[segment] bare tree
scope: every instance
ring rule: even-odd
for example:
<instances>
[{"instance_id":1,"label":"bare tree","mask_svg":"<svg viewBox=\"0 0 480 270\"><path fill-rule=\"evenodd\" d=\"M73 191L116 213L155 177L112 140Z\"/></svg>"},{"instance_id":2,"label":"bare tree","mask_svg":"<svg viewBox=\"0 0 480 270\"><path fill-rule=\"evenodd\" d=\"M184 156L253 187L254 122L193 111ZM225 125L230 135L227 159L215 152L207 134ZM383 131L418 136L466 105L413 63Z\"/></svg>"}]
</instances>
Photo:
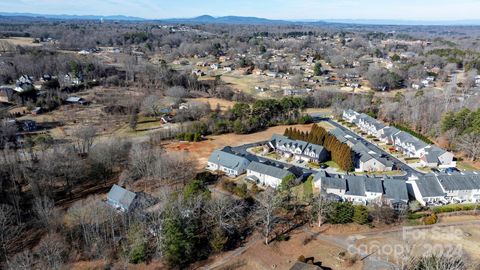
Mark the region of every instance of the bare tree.
<instances>
[{"instance_id":1,"label":"bare tree","mask_svg":"<svg viewBox=\"0 0 480 270\"><path fill-rule=\"evenodd\" d=\"M14 211L13 207L5 204L1 204L0 207L0 254L4 256L8 256L8 254L11 249L12 245L14 241L20 234L22 230L20 225L15 222Z\"/></svg>"},{"instance_id":2,"label":"bare tree","mask_svg":"<svg viewBox=\"0 0 480 270\"><path fill-rule=\"evenodd\" d=\"M43 238L35 249L35 253L37 254L44 269L61 269L65 261L68 251L65 241L61 235L57 234L49 234Z\"/></svg>"},{"instance_id":3,"label":"bare tree","mask_svg":"<svg viewBox=\"0 0 480 270\"><path fill-rule=\"evenodd\" d=\"M97 129L93 126L88 125L90 126L86 126L78 128L74 131L72 135L76 138L77 151L82 154L88 154L93 144L95 136L97 135Z\"/></svg>"},{"instance_id":4,"label":"bare tree","mask_svg":"<svg viewBox=\"0 0 480 270\"><path fill-rule=\"evenodd\" d=\"M159 102L160 98L159 97L154 95L151 95L146 97L143 101L141 105L141 112L146 115L150 116L154 116L156 117L160 115L161 107Z\"/></svg>"},{"instance_id":5,"label":"bare tree","mask_svg":"<svg viewBox=\"0 0 480 270\"><path fill-rule=\"evenodd\" d=\"M58 224L60 215L59 210L55 208L54 201L49 198L45 196L41 196L43 197L35 198L33 205L33 210L35 214L39 220L45 227L50 229L55 227L56 224Z\"/></svg>"},{"instance_id":6,"label":"bare tree","mask_svg":"<svg viewBox=\"0 0 480 270\"><path fill-rule=\"evenodd\" d=\"M212 226L217 226L221 229L229 233L234 233L237 228L242 225L242 220L244 216L245 206L242 201L238 201L230 197L221 197L210 200L205 210L207 215Z\"/></svg>"},{"instance_id":7,"label":"bare tree","mask_svg":"<svg viewBox=\"0 0 480 270\"><path fill-rule=\"evenodd\" d=\"M476 133L477 132L473 132L468 134L467 134L460 137L457 144L459 149L463 151L467 154L467 156L471 158L472 161L476 161L480 156L480 134Z\"/></svg>"},{"instance_id":8,"label":"bare tree","mask_svg":"<svg viewBox=\"0 0 480 270\"><path fill-rule=\"evenodd\" d=\"M165 93L166 96L177 98L185 98L187 95L188 94L186 89L184 87L180 86L176 86L168 88L166 92Z\"/></svg>"},{"instance_id":9,"label":"bare tree","mask_svg":"<svg viewBox=\"0 0 480 270\"><path fill-rule=\"evenodd\" d=\"M258 205L256 211L257 221L258 219L257 225L261 228L263 236L265 237L265 244L268 245L271 232L277 223L279 219L277 211L278 211L282 202L281 197L272 189L268 189L262 193L258 197Z\"/></svg>"},{"instance_id":10,"label":"bare tree","mask_svg":"<svg viewBox=\"0 0 480 270\"><path fill-rule=\"evenodd\" d=\"M16 254L8 261L8 269L11 270L27 270L34 269L35 260L33 255L31 251L27 249L27 250L24 251Z\"/></svg>"}]
</instances>

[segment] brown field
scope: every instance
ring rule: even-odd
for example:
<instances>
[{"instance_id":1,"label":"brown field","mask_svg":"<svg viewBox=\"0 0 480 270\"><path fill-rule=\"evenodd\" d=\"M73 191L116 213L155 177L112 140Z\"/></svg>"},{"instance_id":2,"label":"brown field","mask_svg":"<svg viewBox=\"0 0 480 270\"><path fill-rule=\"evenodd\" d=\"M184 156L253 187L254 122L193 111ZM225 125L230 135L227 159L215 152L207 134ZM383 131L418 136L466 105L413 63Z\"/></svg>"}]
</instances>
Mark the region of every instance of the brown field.
<instances>
[{"instance_id":1,"label":"brown field","mask_svg":"<svg viewBox=\"0 0 480 270\"><path fill-rule=\"evenodd\" d=\"M310 131L312 124L307 125L279 126L270 128L264 131L245 135L229 134L214 136L208 136L205 141L197 142L173 142L166 145L167 151L185 151L190 154L192 158L198 160L199 166L203 167L206 165L208 158L212 152L216 149L222 148L226 146L236 146L270 139L273 134L283 134L286 128L290 127L294 127L302 131Z\"/></svg>"},{"instance_id":2,"label":"brown field","mask_svg":"<svg viewBox=\"0 0 480 270\"><path fill-rule=\"evenodd\" d=\"M209 104L212 110L213 110L219 105L221 110L224 111L226 111L234 106L236 102L226 100L222 99L214 98L197 98L193 99L188 99L186 100L193 101L208 103Z\"/></svg>"},{"instance_id":3,"label":"brown field","mask_svg":"<svg viewBox=\"0 0 480 270\"><path fill-rule=\"evenodd\" d=\"M40 43L33 43L34 39L33 38L25 37L9 37L11 38L1 39L0 40L1 41L3 40L8 42L15 46L25 46L38 47L43 45Z\"/></svg>"},{"instance_id":4,"label":"brown field","mask_svg":"<svg viewBox=\"0 0 480 270\"><path fill-rule=\"evenodd\" d=\"M303 241L311 235L301 230L296 230L291 233L289 241L275 241L266 246L260 237L254 242L250 241L247 247L241 252L233 251L222 254L212 259L205 267L199 269L213 269L217 270L224 269L236 269L240 270L261 269L289 269L297 261L298 257L302 255L306 258L313 258L315 263L318 263L325 267L329 267L332 269L362 269L362 263L358 261L354 265L349 265L339 254L345 250L315 238L307 243Z\"/></svg>"}]
</instances>

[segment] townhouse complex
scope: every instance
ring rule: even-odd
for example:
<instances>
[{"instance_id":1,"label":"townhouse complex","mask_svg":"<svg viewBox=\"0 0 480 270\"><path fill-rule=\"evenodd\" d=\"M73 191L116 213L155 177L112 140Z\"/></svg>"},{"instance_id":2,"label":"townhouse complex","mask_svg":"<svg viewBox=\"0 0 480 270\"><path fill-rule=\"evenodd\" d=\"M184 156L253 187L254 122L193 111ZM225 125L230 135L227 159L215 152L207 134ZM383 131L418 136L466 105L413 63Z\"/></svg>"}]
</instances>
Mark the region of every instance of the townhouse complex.
<instances>
[{"instance_id":1,"label":"townhouse complex","mask_svg":"<svg viewBox=\"0 0 480 270\"><path fill-rule=\"evenodd\" d=\"M355 125L368 135L373 136L382 142L394 146L396 150L411 158L420 158L420 165L431 167L455 167L454 157L453 153L444 150L434 145L428 144L408 133L391 126L387 126L373 118L365 114L361 114L352 110L345 110L342 115L343 119Z\"/></svg>"}]
</instances>

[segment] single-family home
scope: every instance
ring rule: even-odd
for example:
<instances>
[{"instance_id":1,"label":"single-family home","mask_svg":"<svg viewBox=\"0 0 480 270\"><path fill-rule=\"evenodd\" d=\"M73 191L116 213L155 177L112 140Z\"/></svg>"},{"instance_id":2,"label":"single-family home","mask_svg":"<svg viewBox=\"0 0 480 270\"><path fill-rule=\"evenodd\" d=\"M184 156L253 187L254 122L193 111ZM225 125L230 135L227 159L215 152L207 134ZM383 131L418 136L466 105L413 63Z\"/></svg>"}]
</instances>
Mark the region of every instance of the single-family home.
<instances>
[{"instance_id":1,"label":"single-family home","mask_svg":"<svg viewBox=\"0 0 480 270\"><path fill-rule=\"evenodd\" d=\"M247 175L248 179L249 179L265 186L269 186L273 188L277 188L281 184L282 180L289 176L294 177L296 176L293 173L287 170L273 166L253 161L248 165L247 170Z\"/></svg>"},{"instance_id":2,"label":"single-family home","mask_svg":"<svg viewBox=\"0 0 480 270\"><path fill-rule=\"evenodd\" d=\"M225 173L231 177L235 177L245 173L247 168L250 163L248 159L223 150L215 150L211 155L208 161L207 169L211 171L221 171Z\"/></svg>"},{"instance_id":3,"label":"single-family home","mask_svg":"<svg viewBox=\"0 0 480 270\"><path fill-rule=\"evenodd\" d=\"M127 212L132 209L131 208L134 201L136 197L136 193L126 190L126 189L115 184L116 185L113 185L111 189L107 195L107 199L106 203L109 205L122 212Z\"/></svg>"},{"instance_id":4,"label":"single-family home","mask_svg":"<svg viewBox=\"0 0 480 270\"><path fill-rule=\"evenodd\" d=\"M16 92L14 89L7 87L2 86L1 88L0 86L0 102L4 102L6 103L11 102L15 100L15 96Z\"/></svg>"},{"instance_id":5,"label":"single-family home","mask_svg":"<svg viewBox=\"0 0 480 270\"><path fill-rule=\"evenodd\" d=\"M70 97L69 97L64 101L71 104L75 104L86 105L88 104L88 101L83 98L74 96Z\"/></svg>"}]
</instances>

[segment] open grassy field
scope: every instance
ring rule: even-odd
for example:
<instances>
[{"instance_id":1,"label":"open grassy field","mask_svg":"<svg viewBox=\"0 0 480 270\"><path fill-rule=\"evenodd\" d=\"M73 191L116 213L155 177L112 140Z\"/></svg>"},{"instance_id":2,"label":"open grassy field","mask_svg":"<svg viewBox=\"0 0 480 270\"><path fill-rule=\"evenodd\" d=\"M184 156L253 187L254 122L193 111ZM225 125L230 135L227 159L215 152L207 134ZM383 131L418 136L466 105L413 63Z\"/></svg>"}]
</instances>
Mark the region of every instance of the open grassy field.
<instances>
[{"instance_id":1,"label":"open grassy field","mask_svg":"<svg viewBox=\"0 0 480 270\"><path fill-rule=\"evenodd\" d=\"M10 37L8 38L0 39L0 41L6 41L11 44L15 46L37 47L44 46L40 43L33 43L34 39L29 37Z\"/></svg>"}]
</instances>

